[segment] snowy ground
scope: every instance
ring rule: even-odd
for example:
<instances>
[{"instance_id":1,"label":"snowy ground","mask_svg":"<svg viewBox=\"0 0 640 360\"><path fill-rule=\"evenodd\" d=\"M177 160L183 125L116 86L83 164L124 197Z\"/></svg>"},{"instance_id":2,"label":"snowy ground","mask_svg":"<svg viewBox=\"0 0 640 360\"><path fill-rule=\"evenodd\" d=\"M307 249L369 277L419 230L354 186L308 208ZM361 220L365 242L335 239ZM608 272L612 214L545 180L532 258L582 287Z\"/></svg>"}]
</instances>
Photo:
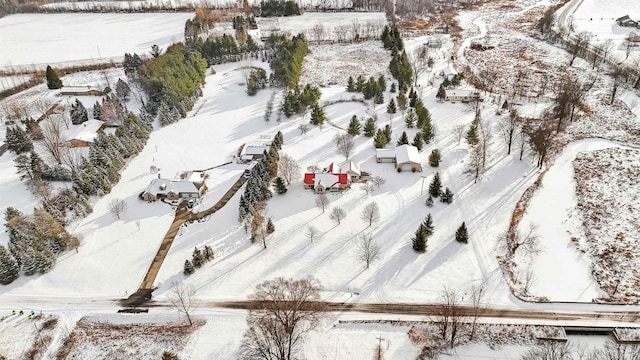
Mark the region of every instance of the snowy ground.
<instances>
[{"instance_id":1,"label":"snowy ground","mask_svg":"<svg viewBox=\"0 0 640 360\"><path fill-rule=\"evenodd\" d=\"M314 206L314 194L302 189L301 178L296 179L285 195L276 195L268 202L267 215L274 219L276 232L269 237L266 251L258 244L251 244L237 220L238 195L205 222L189 225L177 237L158 275L156 297L162 300L172 282L183 280L197 288L202 299L243 299L259 282L278 276L301 277L314 274L325 286L324 299L359 302L436 302L444 285L465 293L475 284L484 283L487 289L487 303L509 306L524 306L512 297L496 260L497 235L507 229L514 204L539 175L527 156L520 162L515 154L509 155L495 133L487 172L476 185L466 169L468 147L454 138L453 127L470 123L473 116L462 104L440 103L435 100L436 87L427 86L427 74L420 79L420 92L438 130L435 141L422 151L423 173L397 173L390 164L376 164L371 139L359 136L351 159L361 164L362 169L388 181L369 195L357 186L342 194L330 194L331 207L342 206L349 215L339 226ZM172 219L172 209L164 203L143 203L136 198L154 176L148 168L155 164L164 176L172 176L181 170L201 169L228 161L240 145L283 131L285 143L282 151L295 158L303 169L310 165L345 161L335 150L331 139L341 131L327 124L301 136L297 126L308 121L308 116L267 123L261 119L271 92L267 90L247 98L238 64L215 66L216 74L208 76L203 96L186 119L152 133L146 148L124 169L120 183L95 204L94 212L71 230L83 239L78 253L66 253L49 274L21 278L0 291L10 302L45 303L63 296L71 307L91 308L91 304L81 304L87 297L120 298L137 288ZM337 358L346 353L362 359L370 358L376 334L391 339L392 358L405 359L418 351L397 328L328 328L316 336L310 337L304 347L308 358ZM243 312L218 312L194 336L203 347L195 346L192 358L233 359L245 326ZM575 262L571 268L563 268L562 284L572 283L574 288L537 284L534 288L552 299L587 299L598 293L590 284L585 263ZM390 118L386 113L386 104L368 108L358 103L331 105L325 110L332 123L344 127L351 116L377 113L379 126L390 123L395 131L390 149L403 130L412 138L416 129L406 129L399 113ZM243 168L237 164L210 171L209 190L201 206L214 203ZM444 184L455 193L453 205L438 203L430 209L424 205L426 189L434 171L439 170ZM369 231L382 248L381 258L367 270L355 257L357 236ZM181 267L195 246L211 245L217 258L185 280ZM434 216L435 234L429 241L427 253L419 256L412 251L410 237L429 211ZM12 154L0 157L4 193L16 193L13 204L29 198L26 188L12 174ZM363 206L376 201L381 208L381 220L369 228L359 219ZM566 171L575 154L570 147L567 159L561 157L547 175L570 184ZM114 198L124 198L130 207L122 219L116 220L107 211L107 203ZM486 100L482 116L493 128L502 117L495 114L496 103ZM453 241L454 231L465 220L471 236L468 246ZM322 89L324 101L349 96L341 85ZM430 168L425 160L430 151L437 147L444 155L439 169ZM557 220L545 213L547 240L559 232ZM309 224L322 232L322 236L311 244L304 234ZM565 260L541 255L544 266L560 268L554 262ZM435 73L448 65L444 59L436 59ZM552 250L567 246L559 242L544 246ZM576 257L575 250L569 248L563 253ZM594 142L588 140L575 146L591 146ZM182 22L170 30L181 33ZM469 354L487 350L471 348ZM543 268L540 277L551 277ZM70 59L83 58L81 51ZM541 200L552 196L541 192ZM133 51L120 47L120 53ZM38 88L34 94L47 92ZM558 200L574 201L571 197Z\"/></svg>"},{"instance_id":2,"label":"snowy ground","mask_svg":"<svg viewBox=\"0 0 640 360\"><path fill-rule=\"evenodd\" d=\"M582 0L578 6L571 19L571 25L575 32L588 32L593 35L592 44L601 44L608 40L612 41L613 50L612 54L621 60L626 57L626 37L633 32L637 34L638 30L631 27L622 27L617 25L615 19L628 15L633 19L637 21L640 17L640 2L633 0L620 0L612 2L604 2L597 0ZM637 56L638 50L637 46L632 49L632 55Z\"/></svg>"},{"instance_id":3,"label":"snowy ground","mask_svg":"<svg viewBox=\"0 0 640 360\"><path fill-rule=\"evenodd\" d=\"M19 66L36 66L44 68L48 64L62 65L66 63L106 62L110 59L121 60L125 52L143 54L148 53L154 43L164 49L169 44L183 39L184 22L194 15L190 13L153 13L131 14L16 14L0 18L0 48L4 49L0 54L0 69L8 69Z\"/></svg>"}]
</instances>

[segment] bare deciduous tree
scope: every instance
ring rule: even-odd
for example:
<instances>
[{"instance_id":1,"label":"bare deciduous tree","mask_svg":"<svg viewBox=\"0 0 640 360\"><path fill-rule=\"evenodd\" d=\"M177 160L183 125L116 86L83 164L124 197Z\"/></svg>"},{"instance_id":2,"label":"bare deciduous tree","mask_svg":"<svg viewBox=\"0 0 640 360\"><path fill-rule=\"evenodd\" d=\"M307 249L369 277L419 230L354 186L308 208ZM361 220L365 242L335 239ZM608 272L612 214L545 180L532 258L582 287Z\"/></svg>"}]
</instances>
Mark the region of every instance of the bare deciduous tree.
<instances>
[{"instance_id":1,"label":"bare deciduous tree","mask_svg":"<svg viewBox=\"0 0 640 360\"><path fill-rule=\"evenodd\" d=\"M193 325L192 313L197 306L196 296L197 292L193 286L180 283L174 282L172 288L167 296L172 305L181 314L185 316L190 326Z\"/></svg>"},{"instance_id":2,"label":"bare deciduous tree","mask_svg":"<svg viewBox=\"0 0 640 360\"><path fill-rule=\"evenodd\" d=\"M118 219L120 219L120 216L125 212L128 207L127 203L122 199L114 198L109 203L108 208L109 206L109 211Z\"/></svg>"},{"instance_id":3,"label":"bare deciduous tree","mask_svg":"<svg viewBox=\"0 0 640 360\"><path fill-rule=\"evenodd\" d=\"M300 176L300 167L294 159L288 155L284 153L280 155L278 163L278 175L282 177L286 180L288 186L290 185L293 178Z\"/></svg>"},{"instance_id":4,"label":"bare deciduous tree","mask_svg":"<svg viewBox=\"0 0 640 360\"><path fill-rule=\"evenodd\" d=\"M383 178L379 176L377 176L372 179L373 182L378 188L386 183L386 179Z\"/></svg>"},{"instance_id":5,"label":"bare deciduous tree","mask_svg":"<svg viewBox=\"0 0 640 360\"><path fill-rule=\"evenodd\" d=\"M365 263L367 269L369 269L371 263L379 259L380 255L380 248L378 244L373 239L371 234L366 234L362 233L360 237L356 251L357 258Z\"/></svg>"},{"instance_id":6,"label":"bare deciduous tree","mask_svg":"<svg viewBox=\"0 0 640 360\"><path fill-rule=\"evenodd\" d=\"M440 299L440 306L439 313L437 316L438 326L443 340L449 342L451 348L455 346L455 341L460 331L465 323L464 317L460 309L460 304L462 300L462 296L452 289L445 287L441 290Z\"/></svg>"},{"instance_id":7,"label":"bare deciduous tree","mask_svg":"<svg viewBox=\"0 0 640 360\"><path fill-rule=\"evenodd\" d=\"M307 228L306 235L308 239L312 242L318 237L320 233L319 232L316 228L312 226L308 226Z\"/></svg>"},{"instance_id":8,"label":"bare deciduous tree","mask_svg":"<svg viewBox=\"0 0 640 360\"><path fill-rule=\"evenodd\" d=\"M513 142L516 135L521 122L517 109L511 109L507 118L500 122L499 127L502 138L505 144L508 148L508 156L511 152Z\"/></svg>"},{"instance_id":9,"label":"bare deciduous tree","mask_svg":"<svg viewBox=\"0 0 640 360\"><path fill-rule=\"evenodd\" d=\"M317 43L319 44L323 40L325 32L325 28L323 24L321 23L316 23L311 30Z\"/></svg>"},{"instance_id":10,"label":"bare deciduous tree","mask_svg":"<svg viewBox=\"0 0 640 360\"><path fill-rule=\"evenodd\" d=\"M322 212L324 213L327 206L328 206L329 202L329 201L328 197L324 194L318 194L315 201L317 207L321 208Z\"/></svg>"},{"instance_id":11,"label":"bare deciduous tree","mask_svg":"<svg viewBox=\"0 0 640 360\"><path fill-rule=\"evenodd\" d=\"M472 315L470 338L472 340L474 340L477 321L481 314L481 307L484 297L486 289L482 283L478 285L474 285L471 290Z\"/></svg>"},{"instance_id":12,"label":"bare deciduous tree","mask_svg":"<svg viewBox=\"0 0 640 360\"><path fill-rule=\"evenodd\" d=\"M375 222L379 221L380 217L380 212L378 204L375 202L371 202L373 203L370 203L365 206L361 215L361 219L370 226Z\"/></svg>"},{"instance_id":13,"label":"bare deciduous tree","mask_svg":"<svg viewBox=\"0 0 640 360\"><path fill-rule=\"evenodd\" d=\"M66 139L63 135L61 127L62 123L61 119L57 117L53 117L41 123L42 133L43 137L42 142L45 148L54 161L61 165L64 149L67 146Z\"/></svg>"},{"instance_id":14,"label":"bare deciduous tree","mask_svg":"<svg viewBox=\"0 0 640 360\"><path fill-rule=\"evenodd\" d=\"M486 169L486 161L488 153L488 150L491 144L492 135L491 130L487 124L483 122L479 122L478 127L479 142L477 146L479 146L482 154L482 167Z\"/></svg>"},{"instance_id":15,"label":"bare deciduous tree","mask_svg":"<svg viewBox=\"0 0 640 360\"><path fill-rule=\"evenodd\" d=\"M259 309L250 310L247 319L248 328L243 337L240 348L241 359L290 360L298 358L296 353L299 344L305 334L316 327L323 316L323 304L320 297L321 286L318 280L312 277L299 280L287 279L281 277L273 280L264 281L256 287L254 293L250 295L250 299L261 304Z\"/></svg>"},{"instance_id":16,"label":"bare deciduous tree","mask_svg":"<svg viewBox=\"0 0 640 360\"><path fill-rule=\"evenodd\" d=\"M83 158L82 149L73 147L68 147L66 146L62 148L61 159L62 163L70 168L72 172L78 171L82 162Z\"/></svg>"},{"instance_id":17,"label":"bare deciduous tree","mask_svg":"<svg viewBox=\"0 0 640 360\"><path fill-rule=\"evenodd\" d=\"M482 152L482 148L479 144L471 146L471 151L469 155L469 171L473 174L474 178L474 183L477 183L481 176L484 172L483 159Z\"/></svg>"},{"instance_id":18,"label":"bare deciduous tree","mask_svg":"<svg viewBox=\"0 0 640 360\"><path fill-rule=\"evenodd\" d=\"M418 79L420 75L426 72L429 68L429 62L428 49L426 45L422 45L414 49L408 57L408 61L410 66L412 70L412 78L414 86L418 86Z\"/></svg>"},{"instance_id":19,"label":"bare deciduous tree","mask_svg":"<svg viewBox=\"0 0 640 360\"><path fill-rule=\"evenodd\" d=\"M303 136L305 134L310 130L309 124L303 123L304 124L300 124L298 128Z\"/></svg>"},{"instance_id":20,"label":"bare deciduous tree","mask_svg":"<svg viewBox=\"0 0 640 360\"><path fill-rule=\"evenodd\" d=\"M538 226L532 223L530 223L527 229L523 231L518 229L513 232L506 232L501 235L502 244L506 247L506 254L508 258L512 258L519 249L523 249L527 254L536 254L540 252L539 242L538 244L539 236L537 232Z\"/></svg>"},{"instance_id":21,"label":"bare deciduous tree","mask_svg":"<svg viewBox=\"0 0 640 360\"><path fill-rule=\"evenodd\" d=\"M527 136L528 142L532 151L536 154L536 164L538 168L542 168L548 151L551 147L553 139L553 130L550 125L549 112L544 112L542 123L534 127L530 124L525 125L524 130Z\"/></svg>"},{"instance_id":22,"label":"bare deciduous tree","mask_svg":"<svg viewBox=\"0 0 640 360\"><path fill-rule=\"evenodd\" d=\"M592 38L592 34L588 32L579 32L572 38L568 42L568 46L567 50L570 56L569 66L572 66L575 59L579 56L587 49Z\"/></svg>"},{"instance_id":23,"label":"bare deciduous tree","mask_svg":"<svg viewBox=\"0 0 640 360\"><path fill-rule=\"evenodd\" d=\"M466 133L466 126L462 124L458 124L460 125L456 125L453 129L453 133L456 139L458 144L460 144L461 141L464 137Z\"/></svg>"},{"instance_id":24,"label":"bare deciduous tree","mask_svg":"<svg viewBox=\"0 0 640 360\"><path fill-rule=\"evenodd\" d=\"M366 195L368 195L374 191L374 184L370 182L367 182L361 185L362 189L364 190Z\"/></svg>"},{"instance_id":25,"label":"bare deciduous tree","mask_svg":"<svg viewBox=\"0 0 640 360\"><path fill-rule=\"evenodd\" d=\"M527 269L524 275L524 278L522 282L522 294L523 296L527 296L532 295L530 291L535 281L535 276L534 272L530 269Z\"/></svg>"},{"instance_id":26,"label":"bare deciduous tree","mask_svg":"<svg viewBox=\"0 0 640 360\"><path fill-rule=\"evenodd\" d=\"M343 134L341 135L336 135L334 138L334 142L336 146L337 151L348 160L355 146L355 142L353 136L349 134Z\"/></svg>"},{"instance_id":27,"label":"bare deciduous tree","mask_svg":"<svg viewBox=\"0 0 640 360\"><path fill-rule=\"evenodd\" d=\"M341 222L341 220L342 220L346 217L346 213L342 208L338 207L334 207L332 210L332 212L330 214L330 218L338 223L338 226Z\"/></svg>"},{"instance_id":28,"label":"bare deciduous tree","mask_svg":"<svg viewBox=\"0 0 640 360\"><path fill-rule=\"evenodd\" d=\"M546 341L530 349L522 356L522 360L571 360L573 359L571 347L567 342L563 343L555 341Z\"/></svg>"}]
</instances>

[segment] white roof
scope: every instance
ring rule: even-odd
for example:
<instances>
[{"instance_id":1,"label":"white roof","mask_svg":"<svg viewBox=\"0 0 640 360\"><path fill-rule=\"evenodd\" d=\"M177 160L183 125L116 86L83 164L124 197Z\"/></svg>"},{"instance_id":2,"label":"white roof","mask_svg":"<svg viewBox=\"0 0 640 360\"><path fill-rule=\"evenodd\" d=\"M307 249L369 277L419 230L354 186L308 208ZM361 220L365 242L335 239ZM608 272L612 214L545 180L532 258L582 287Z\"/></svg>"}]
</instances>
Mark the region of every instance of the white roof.
<instances>
[{"instance_id":1,"label":"white roof","mask_svg":"<svg viewBox=\"0 0 640 360\"><path fill-rule=\"evenodd\" d=\"M91 142L97 137L97 132L104 124L104 122L96 119L91 119L81 124L77 125L76 124L76 128L71 130L69 137L71 139L80 140L84 141Z\"/></svg>"},{"instance_id":2,"label":"white roof","mask_svg":"<svg viewBox=\"0 0 640 360\"><path fill-rule=\"evenodd\" d=\"M187 170L187 171L179 171L176 177L177 180L181 180L193 182L203 182L203 180L204 172Z\"/></svg>"},{"instance_id":3,"label":"white roof","mask_svg":"<svg viewBox=\"0 0 640 360\"><path fill-rule=\"evenodd\" d=\"M376 149L376 157L379 158L393 158L397 155L395 155L395 151L391 149Z\"/></svg>"},{"instance_id":4,"label":"white roof","mask_svg":"<svg viewBox=\"0 0 640 360\"><path fill-rule=\"evenodd\" d=\"M145 193L149 193L155 195L162 194L166 194L170 192L173 192L178 194L183 193L198 193L198 189L196 187L192 182L188 181L172 181L174 180L160 178L152 180L145 191ZM160 186L165 185L163 190Z\"/></svg>"},{"instance_id":5,"label":"white roof","mask_svg":"<svg viewBox=\"0 0 640 360\"><path fill-rule=\"evenodd\" d=\"M396 163L399 164L412 162L410 163L416 163L420 164L421 163L418 151L415 146L405 145L407 144L396 147L395 151L396 157Z\"/></svg>"},{"instance_id":6,"label":"white roof","mask_svg":"<svg viewBox=\"0 0 640 360\"><path fill-rule=\"evenodd\" d=\"M262 155L267 148L266 146L258 146L248 145L250 146L245 146L244 150L244 154L247 155Z\"/></svg>"},{"instance_id":7,"label":"white roof","mask_svg":"<svg viewBox=\"0 0 640 360\"><path fill-rule=\"evenodd\" d=\"M448 96L452 96L469 97L476 93L474 90L457 90L453 89L455 90L445 90L445 95Z\"/></svg>"},{"instance_id":8,"label":"white roof","mask_svg":"<svg viewBox=\"0 0 640 360\"><path fill-rule=\"evenodd\" d=\"M334 184L339 182L339 177L336 175L329 173L322 173L318 174L315 174L314 185L316 186L321 185L325 187L329 187Z\"/></svg>"},{"instance_id":9,"label":"white roof","mask_svg":"<svg viewBox=\"0 0 640 360\"><path fill-rule=\"evenodd\" d=\"M358 164L352 161L350 161L349 164L349 168L347 172L356 173L354 174L360 175L361 173L360 169Z\"/></svg>"}]
</instances>

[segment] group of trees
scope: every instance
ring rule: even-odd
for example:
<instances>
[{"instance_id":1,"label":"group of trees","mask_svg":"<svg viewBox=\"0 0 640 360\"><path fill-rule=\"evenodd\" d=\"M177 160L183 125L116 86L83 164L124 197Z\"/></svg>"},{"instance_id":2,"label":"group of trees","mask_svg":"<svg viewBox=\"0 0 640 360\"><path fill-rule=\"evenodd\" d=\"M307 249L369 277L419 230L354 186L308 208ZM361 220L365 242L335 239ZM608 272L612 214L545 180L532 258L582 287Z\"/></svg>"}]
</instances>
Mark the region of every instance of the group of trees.
<instances>
[{"instance_id":1,"label":"group of trees","mask_svg":"<svg viewBox=\"0 0 640 360\"><path fill-rule=\"evenodd\" d=\"M247 91L246 91L249 96L253 96L256 95L259 89L265 89L267 85L267 79L265 70L261 69L255 69L257 70L252 70L248 77L247 82Z\"/></svg>"},{"instance_id":2,"label":"group of trees","mask_svg":"<svg viewBox=\"0 0 640 360\"><path fill-rule=\"evenodd\" d=\"M281 148L283 144L283 136L280 131L275 135L268 152L265 149L264 158L256 163L251 170L246 183L244 192L241 196L239 202L239 221L243 222L247 231L250 229L251 241L255 241L260 237L265 248L267 247L266 236L275 231L275 227L271 218L266 219L262 213L265 207L265 202L272 196L271 185L280 170L280 175L292 177L291 173L285 173L279 165L280 159L278 152ZM285 160L288 164L292 163L292 168L288 168L287 171L292 172L296 171L295 166L297 166L294 161L284 155ZM284 192L281 188L276 187L276 191L282 194L286 191L286 184ZM281 182L283 182L282 177L279 177Z\"/></svg>"},{"instance_id":3,"label":"group of trees","mask_svg":"<svg viewBox=\"0 0 640 360\"><path fill-rule=\"evenodd\" d=\"M434 200L432 199L440 197L440 201L444 203L449 204L453 202L453 198L454 194L447 186L443 192L442 185L440 177L439 172L436 172L430 183L428 191L429 194L426 201L426 205L429 207L433 206Z\"/></svg>"},{"instance_id":4,"label":"group of trees","mask_svg":"<svg viewBox=\"0 0 640 360\"><path fill-rule=\"evenodd\" d=\"M188 276L192 274L206 263L214 259L214 253L212 249L209 245L205 245L203 250L201 250L196 247L194 249L191 260L187 259L184 264L183 273Z\"/></svg>"},{"instance_id":5,"label":"group of trees","mask_svg":"<svg viewBox=\"0 0 640 360\"><path fill-rule=\"evenodd\" d=\"M412 239L412 246L413 250L419 253L423 253L426 252L428 239L432 236L434 232L434 228L433 221L431 214L429 213L422 223L421 223L416 231L414 236Z\"/></svg>"},{"instance_id":6,"label":"group of trees","mask_svg":"<svg viewBox=\"0 0 640 360\"><path fill-rule=\"evenodd\" d=\"M202 56L206 61L209 66L222 63L239 61L249 54L257 58L259 51L259 47L251 36L247 34L241 43L238 43L232 35L225 34L204 40L199 39L195 41L195 46L200 52Z\"/></svg>"},{"instance_id":7,"label":"group of trees","mask_svg":"<svg viewBox=\"0 0 640 360\"><path fill-rule=\"evenodd\" d=\"M359 75L355 81L352 76L349 76L346 88L347 92L362 92L365 100L374 99L374 104L382 104L384 101L384 91L386 91L386 81L383 75L380 75L377 81L372 75L366 82L364 76Z\"/></svg>"},{"instance_id":8,"label":"group of trees","mask_svg":"<svg viewBox=\"0 0 640 360\"><path fill-rule=\"evenodd\" d=\"M292 0L264 0L260 2L260 9L259 16L264 17L270 17L287 16L300 15L301 13L298 3Z\"/></svg>"},{"instance_id":9,"label":"group of trees","mask_svg":"<svg viewBox=\"0 0 640 360\"><path fill-rule=\"evenodd\" d=\"M189 52L184 43L175 43L167 48L166 52L146 62L139 72L139 79L149 99L148 109L153 113L157 112L161 115L170 111L177 113L182 117L191 109L197 96L201 96L201 86L204 82L207 63L199 52Z\"/></svg>"},{"instance_id":10,"label":"group of trees","mask_svg":"<svg viewBox=\"0 0 640 360\"><path fill-rule=\"evenodd\" d=\"M64 228L50 213L43 209L34 208L34 214L30 216L22 214L14 208L8 207L4 213L7 231L9 235L8 252L4 246L0 246L0 284L8 284L15 280L20 274L31 275L38 273L45 273L51 270L55 264L57 256L69 248L77 248L79 240L68 233Z\"/></svg>"},{"instance_id":11,"label":"group of trees","mask_svg":"<svg viewBox=\"0 0 640 360\"><path fill-rule=\"evenodd\" d=\"M299 34L290 39L283 35L271 35L266 41L265 46L274 50L274 58L271 60L270 65L272 72L270 76L270 82L272 86L281 87L286 87L293 89L297 87L302 69L302 64L308 50L306 41L303 34Z\"/></svg>"},{"instance_id":12,"label":"group of trees","mask_svg":"<svg viewBox=\"0 0 640 360\"><path fill-rule=\"evenodd\" d=\"M316 278L310 277L298 280L282 278L270 279L259 284L253 294L249 296L250 300L261 303L260 308L250 310L247 319L248 328L245 332L240 346L240 359L265 359L290 360L299 358L298 350L305 334L316 327L322 319L326 305L321 300L320 293L322 286Z\"/></svg>"},{"instance_id":13,"label":"group of trees","mask_svg":"<svg viewBox=\"0 0 640 360\"><path fill-rule=\"evenodd\" d=\"M319 106L318 102L320 98L320 90L316 87L308 84L301 90L297 86L287 92L280 107L280 111L284 116L289 117L295 114L304 114L310 106L312 110L311 119L311 123L315 125L321 125L326 118L323 109Z\"/></svg>"}]
</instances>

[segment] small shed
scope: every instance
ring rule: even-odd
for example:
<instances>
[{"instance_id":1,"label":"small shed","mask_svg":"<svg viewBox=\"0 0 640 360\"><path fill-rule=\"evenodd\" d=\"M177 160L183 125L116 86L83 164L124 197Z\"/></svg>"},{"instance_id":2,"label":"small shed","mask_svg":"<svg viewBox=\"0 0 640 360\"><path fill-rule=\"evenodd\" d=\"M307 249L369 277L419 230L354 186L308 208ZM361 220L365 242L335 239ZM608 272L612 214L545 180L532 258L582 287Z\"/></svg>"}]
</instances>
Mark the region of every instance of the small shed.
<instances>
[{"instance_id":1,"label":"small shed","mask_svg":"<svg viewBox=\"0 0 640 360\"><path fill-rule=\"evenodd\" d=\"M352 161L349 161L347 170L344 172L349 175L351 182L355 182L360 181L362 174L360 168L360 166L356 163Z\"/></svg>"},{"instance_id":2,"label":"small shed","mask_svg":"<svg viewBox=\"0 0 640 360\"><path fill-rule=\"evenodd\" d=\"M418 151L415 146L407 145L403 145L396 147L395 151L396 157L396 168L398 172L405 171L410 171L414 172L418 171L422 171L421 163Z\"/></svg>"},{"instance_id":3,"label":"small shed","mask_svg":"<svg viewBox=\"0 0 640 360\"><path fill-rule=\"evenodd\" d=\"M99 120L91 119L76 126L69 135L69 144L73 147L88 147L95 139L98 135L98 131L102 130L104 127L104 122Z\"/></svg>"},{"instance_id":4,"label":"small shed","mask_svg":"<svg viewBox=\"0 0 640 360\"><path fill-rule=\"evenodd\" d=\"M445 101L458 102L456 101L465 102L469 102L475 100L480 100L480 93L472 90L445 90Z\"/></svg>"},{"instance_id":5,"label":"small shed","mask_svg":"<svg viewBox=\"0 0 640 360\"><path fill-rule=\"evenodd\" d=\"M376 162L379 163L395 163L396 161L396 155L395 150L391 149L376 149Z\"/></svg>"}]
</instances>

